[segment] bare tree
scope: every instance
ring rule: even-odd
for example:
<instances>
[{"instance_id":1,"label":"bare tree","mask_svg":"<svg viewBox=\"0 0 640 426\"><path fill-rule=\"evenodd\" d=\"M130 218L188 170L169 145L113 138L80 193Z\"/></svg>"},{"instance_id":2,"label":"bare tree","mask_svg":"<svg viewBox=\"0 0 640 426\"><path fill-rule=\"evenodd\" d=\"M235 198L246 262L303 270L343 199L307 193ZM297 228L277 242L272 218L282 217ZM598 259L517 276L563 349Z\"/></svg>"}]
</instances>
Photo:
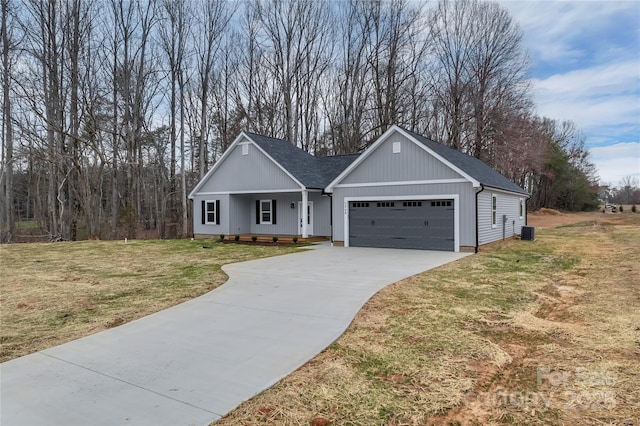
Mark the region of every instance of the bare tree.
<instances>
[{"instance_id":1,"label":"bare tree","mask_svg":"<svg viewBox=\"0 0 640 426\"><path fill-rule=\"evenodd\" d=\"M280 122L272 135L282 137L291 142L300 144L304 149L308 149L311 141L300 136L310 137L318 133L315 128L318 122L312 118L312 111L320 101L317 95L317 82L321 80L327 70L331 54L329 42L329 10L326 3L309 0L298 0L290 3L278 0L263 0L249 5L260 26L258 38L265 53L261 58L265 61L262 69L274 83L274 90L282 101L277 114Z\"/></svg>"},{"instance_id":2,"label":"bare tree","mask_svg":"<svg viewBox=\"0 0 640 426\"><path fill-rule=\"evenodd\" d=\"M170 137L170 144L169 183L168 194L162 194L168 197L168 208L171 222L176 223L178 216L176 198L177 193L176 182L176 157L177 123L178 109L182 107L183 97L178 95L178 90L181 89L180 84L183 80L182 76L187 32L185 21L189 17L186 17L185 2L177 0L163 0L162 5L163 22L159 27L160 37L169 67L170 115L170 123L169 127ZM164 238L165 219L163 215L160 221L161 231L160 235ZM183 140L184 128L180 127L181 140Z\"/></svg>"},{"instance_id":3,"label":"bare tree","mask_svg":"<svg viewBox=\"0 0 640 426\"><path fill-rule=\"evenodd\" d=\"M208 143L210 135L210 126L208 120L208 104L211 91L211 84L215 62L222 40L221 36L227 27L232 14L227 8L226 2L222 0L205 0L203 12L195 22L194 41L196 60L196 77L194 81L199 102L199 122L200 126L199 133L195 136L198 141L198 159L199 177L202 178L208 169Z\"/></svg>"},{"instance_id":4,"label":"bare tree","mask_svg":"<svg viewBox=\"0 0 640 426\"><path fill-rule=\"evenodd\" d=\"M14 200L13 184L14 157L13 138L14 134L13 129L12 103L11 100L12 60L11 56L15 47L11 29L10 12L11 3L10 0L1 0L0 5L1 11L0 36L2 39L2 86L3 92L2 115L2 158L0 176L4 208L1 214L0 227L4 226L7 231L6 240L10 243L15 229Z\"/></svg>"}]
</instances>

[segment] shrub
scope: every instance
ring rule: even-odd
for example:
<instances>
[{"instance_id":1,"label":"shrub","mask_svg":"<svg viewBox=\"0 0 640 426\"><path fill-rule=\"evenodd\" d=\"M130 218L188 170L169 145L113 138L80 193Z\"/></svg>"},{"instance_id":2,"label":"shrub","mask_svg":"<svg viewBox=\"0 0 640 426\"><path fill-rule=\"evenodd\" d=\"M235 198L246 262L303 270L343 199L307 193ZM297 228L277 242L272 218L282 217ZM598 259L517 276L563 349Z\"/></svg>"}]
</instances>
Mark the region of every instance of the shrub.
<instances>
[{"instance_id":1,"label":"shrub","mask_svg":"<svg viewBox=\"0 0 640 426\"><path fill-rule=\"evenodd\" d=\"M633 204L631 208L631 212L634 213L636 213L637 209L635 204Z\"/></svg>"},{"instance_id":2,"label":"shrub","mask_svg":"<svg viewBox=\"0 0 640 426\"><path fill-rule=\"evenodd\" d=\"M236 242L239 241L240 237L240 235L236 234L235 233L234 239Z\"/></svg>"},{"instance_id":3,"label":"shrub","mask_svg":"<svg viewBox=\"0 0 640 426\"><path fill-rule=\"evenodd\" d=\"M619 212L623 213L621 212L623 212L623 207L621 204L619 207Z\"/></svg>"},{"instance_id":4,"label":"shrub","mask_svg":"<svg viewBox=\"0 0 640 426\"><path fill-rule=\"evenodd\" d=\"M251 238L252 241L255 242L256 242L258 237L256 236L258 235L252 235Z\"/></svg>"},{"instance_id":5,"label":"shrub","mask_svg":"<svg viewBox=\"0 0 640 426\"><path fill-rule=\"evenodd\" d=\"M297 244L298 240L298 237L296 236L295 235L292 239L293 243L296 244Z\"/></svg>"},{"instance_id":6,"label":"shrub","mask_svg":"<svg viewBox=\"0 0 640 426\"><path fill-rule=\"evenodd\" d=\"M219 237L220 241L223 241L225 236L224 234L220 234Z\"/></svg>"},{"instance_id":7,"label":"shrub","mask_svg":"<svg viewBox=\"0 0 640 426\"><path fill-rule=\"evenodd\" d=\"M277 243L278 242L278 238L277 236L273 236L272 239L274 243Z\"/></svg>"}]
</instances>

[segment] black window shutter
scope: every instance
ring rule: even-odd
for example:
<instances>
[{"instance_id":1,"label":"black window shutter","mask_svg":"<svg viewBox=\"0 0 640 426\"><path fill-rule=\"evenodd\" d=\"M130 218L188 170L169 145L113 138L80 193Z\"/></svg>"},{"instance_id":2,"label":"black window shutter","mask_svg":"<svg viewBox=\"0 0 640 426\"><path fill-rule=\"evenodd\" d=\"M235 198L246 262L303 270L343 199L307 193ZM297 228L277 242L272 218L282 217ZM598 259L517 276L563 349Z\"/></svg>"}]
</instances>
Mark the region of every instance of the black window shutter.
<instances>
[{"instance_id":1,"label":"black window shutter","mask_svg":"<svg viewBox=\"0 0 640 426\"><path fill-rule=\"evenodd\" d=\"M256 200L256 224L260 224L260 200Z\"/></svg>"},{"instance_id":2,"label":"black window shutter","mask_svg":"<svg viewBox=\"0 0 640 426\"><path fill-rule=\"evenodd\" d=\"M276 220L276 199L272 200L272 221L271 223L275 225L277 223Z\"/></svg>"},{"instance_id":3,"label":"black window shutter","mask_svg":"<svg viewBox=\"0 0 640 426\"><path fill-rule=\"evenodd\" d=\"M220 225L220 200L216 200L216 216L215 214L216 220L216 224Z\"/></svg>"},{"instance_id":4,"label":"black window shutter","mask_svg":"<svg viewBox=\"0 0 640 426\"><path fill-rule=\"evenodd\" d=\"M201 203L202 209L202 224L205 224L206 222L206 201L204 200L203 199Z\"/></svg>"}]
</instances>

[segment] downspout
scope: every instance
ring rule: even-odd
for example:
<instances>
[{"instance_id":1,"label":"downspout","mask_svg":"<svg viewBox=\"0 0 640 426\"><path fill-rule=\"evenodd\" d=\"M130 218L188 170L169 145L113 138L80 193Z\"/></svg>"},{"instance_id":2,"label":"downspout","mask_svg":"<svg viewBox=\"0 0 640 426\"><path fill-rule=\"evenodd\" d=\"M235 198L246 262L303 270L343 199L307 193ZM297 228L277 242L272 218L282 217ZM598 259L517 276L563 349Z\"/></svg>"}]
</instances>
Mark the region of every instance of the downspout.
<instances>
[{"instance_id":1,"label":"downspout","mask_svg":"<svg viewBox=\"0 0 640 426\"><path fill-rule=\"evenodd\" d=\"M476 192L475 197L475 219L476 227L475 231L476 237L475 249L475 253L479 253L479 225L478 204L478 195L482 192L483 192L485 188L482 184L480 184L481 190Z\"/></svg>"},{"instance_id":2,"label":"downspout","mask_svg":"<svg viewBox=\"0 0 640 426\"><path fill-rule=\"evenodd\" d=\"M332 193L326 193L328 196L330 200L330 241L332 248L334 243L333 234L333 200Z\"/></svg>"}]
</instances>

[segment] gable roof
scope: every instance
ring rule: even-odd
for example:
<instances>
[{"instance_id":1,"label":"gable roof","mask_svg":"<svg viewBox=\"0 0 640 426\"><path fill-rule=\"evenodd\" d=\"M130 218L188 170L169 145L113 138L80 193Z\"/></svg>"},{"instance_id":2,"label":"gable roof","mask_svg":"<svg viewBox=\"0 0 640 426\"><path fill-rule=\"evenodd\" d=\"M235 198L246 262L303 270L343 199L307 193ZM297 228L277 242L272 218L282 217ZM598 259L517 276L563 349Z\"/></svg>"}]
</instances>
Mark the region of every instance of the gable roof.
<instances>
[{"instance_id":1,"label":"gable roof","mask_svg":"<svg viewBox=\"0 0 640 426\"><path fill-rule=\"evenodd\" d=\"M314 156L285 140L265 136L244 131L238 135L234 141L214 165L196 185L189 195L191 200L204 184L235 147L245 138L256 145L259 149L298 184L302 187L309 189L323 189L360 155L358 154L318 157Z\"/></svg>"},{"instance_id":2,"label":"gable roof","mask_svg":"<svg viewBox=\"0 0 640 426\"><path fill-rule=\"evenodd\" d=\"M475 187L484 186L525 195L529 195L526 191L477 158L468 155L431 140L425 137L394 125L388 130L373 144L363 152L361 156L354 161L327 186L327 191L331 192L335 186L356 168L358 164L362 163L368 155L372 152L395 132L399 132L415 143L436 158L471 182Z\"/></svg>"},{"instance_id":3,"label":"gable roof","mask_svg":"<svg viewBox=\"0 0 640 426\"><path fill-rule=\"evenodd\" d=\"M244 132L247 137L256 144L269 156L307 188L312 189L323 189L339 174L350 164L357 158L359 154L318 157L316 157L287 141L282 139L273 138L253 133Z\"/></svg>"}]
</instances>

